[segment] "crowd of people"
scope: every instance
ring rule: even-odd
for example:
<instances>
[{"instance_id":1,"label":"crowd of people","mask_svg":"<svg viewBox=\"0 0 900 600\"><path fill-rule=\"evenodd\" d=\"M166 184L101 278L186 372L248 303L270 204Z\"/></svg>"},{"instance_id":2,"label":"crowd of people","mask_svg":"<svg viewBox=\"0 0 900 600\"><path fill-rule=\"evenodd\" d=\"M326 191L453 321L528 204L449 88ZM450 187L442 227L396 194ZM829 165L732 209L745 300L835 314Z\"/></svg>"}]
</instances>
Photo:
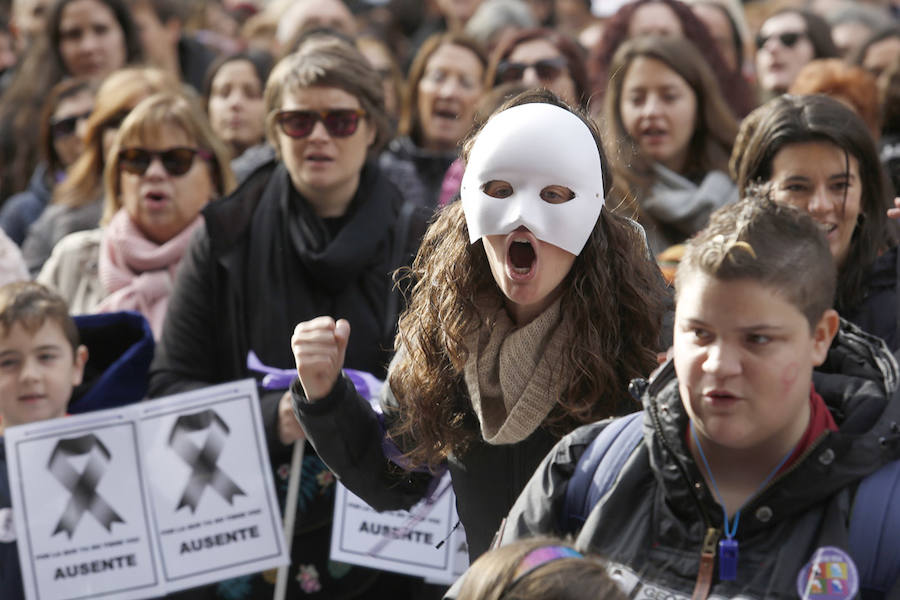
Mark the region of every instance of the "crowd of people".
<instances>
[{"instance_id":1,"label":"crowd of people","mask_svg":"<svg viewBox=\"0 0 900 600\"><path fill-rule=\"evenodd\" d=\"M0 286L0 436L4 428L260 375L252 363L297 372L290 387L258 389L275 489L284 510L293 447L304 445L287 598L484 599L669 597L900 598L900 564L892 572L859 547L858 489L900 460L897 358L900 330L900 3L887 0L0 0ZM428 496L448 469L472 567L450 590L418 579L329 560L336 479L377 510L407 509ZM271 596L275 581L261 572L179 593L185 599L238 600ZM24 596L15 540L0 538L0 597ZM341 371L362 370L384 381L379 415ZM0 444L0 512L11 507L3 450ZM127 353L129 376L104 385ZM599 494L584 496L582 478L604 481ZM846 565L833 576L819 572L832 564ZM599 455L585 477L584 459Z\"/></svg>"}]
</instances>

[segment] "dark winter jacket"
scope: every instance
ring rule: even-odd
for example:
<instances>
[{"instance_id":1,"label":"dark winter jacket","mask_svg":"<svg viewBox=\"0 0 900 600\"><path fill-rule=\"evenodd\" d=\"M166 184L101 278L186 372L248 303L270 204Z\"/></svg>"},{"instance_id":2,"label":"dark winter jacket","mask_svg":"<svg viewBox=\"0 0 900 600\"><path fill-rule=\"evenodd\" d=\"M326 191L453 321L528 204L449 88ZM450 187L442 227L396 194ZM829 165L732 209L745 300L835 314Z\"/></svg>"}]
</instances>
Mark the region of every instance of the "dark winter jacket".
<instances>
[{"instance_id":1,"label":"dark winter jacket","mask_svg":"<svg viewBox=\"0 0 900 600\"><path fill-rule=\"evenodd\" d=\"M433 212L437 207L443 180L450 165L457 157L456 152L437 152L427 150L416 145L410 137L403 136L393 139L378 161L401 191L404 197L418 205L424 206Z\"/></svg>"},{"instance_id":2,"label":"dark winter jacket","mask_svg":"<svg viewBox=\"0 0 900 600\"><path fill-rule=\"evenodd\" d=\"M813 374L815 389L824 399L840 429L823 433L793 465L745 504L735 537L740 544L737 580L722 581L713 573L711 596L777 599L797 598L798 575L820 547L832 546L847 550L849 513L859 480L900 456L900 402L897 397L898 366L881 341L844 322L824 365ZM722 512L686 445L688 419L682 405L673 364L670 360L647 382L635 382L644 404L644 439L626 462L611 492L597 503L575 540L576 547L609 558L610 572L633 598L690 598L700 567L701 550L708 530L713 529L717 540L723 534ZM501 542L537 534L560 534L560 518L567 485L581 454L609 421L581 427L561 440L534 475L508 516ZM887 597L896 598L900 592L900 581Z\"/></svg>"},{"instance_id":3,"label":"dark winter jacket","mask_svg":"<svg viewBox=\"0 0 900 600\"><path fill-rule=\"evenodd\" d=\"M360 397L349 380L342 376L327 397L312 403L306 401L301 387L296 384L292 387L295 410L307 436L325 462L340 478L343 484L378 511L407 509L423 498L431 483L431 475L406 472L388 462L383 450L384 431L368 402ZM490 445L482 441L473 444L463 456L450 456L448 462L460 520L465 529L470 559L474 560L488 548L495 531L537 466L558 439L539 427L530 437L513 445ZM384 385L382 404L388 419L396 407L396 401L389 386ZM463 387L457 400L471 406Z\"/></svg>"},{"instance_id":4,"label":"dark winter jacket","mask_svg":"<svg viewBox=\"0 0 900 600\"><path fill-rule=\"evenodd\" d=\"M373 163L363 168L358 189L346 216L336 220L321 220L294 189L284 165L271 160L249 176L231 196L210 203L204 210L205 223L192 240L177 276L151 375L150 394L156 396L253 376L246 364L251 349L265 365L283 369L295 368L289 341L296 323L324 315L348 319L353 329L346 355L347 366L383 377L390 356L397 313L387 314L392 289L390 271L411 261L425 228L425 210L414 211L405 239L400 239L397 222L404 201L395 187ZM304 456L295 535L299 536L292 546L291 598L301 594L298 582L303 579L304 589L322 587L315 597L344 598L357 593L372 577L371 573L348 575L349 566L335 567L327 562L335 479L309 446ZM277 490L282 502L288 479L291 447L283 445L278 438L277 406L284 391L260 391L261 408ZM217 583L220 598L257 598L272 591L260 576ZM399 261L395 264L395 243L399 245Z\"/></svg>"},{"instance_id":5,"label":"dark winter jacket","mask_svg":"<svg viewBox=\"0 0 900 600\"><path fill-rule=\"evenodd\" d=\"M897 353L900 347L900 297L897 290L898 274L900 274L900 254L896 245L876 259L866 281L866 293L859 306L855 310L847 311L841 315L868 333L882 338L892 352Z\"/></svg>"},{"instance_id":6,"label":"dark winter jacket","mask_svg":"<svg viewBox=\"0 0 900 600\"><path fill-rule=\"evenodd\" d=\"M21 246L32 223L37 220L50 201L52 192L49 182L46 163L41 163L35 170L26 189L12 196L4 203L0 212L0 227L16 244Z\"/></svg>"}]
</instances>

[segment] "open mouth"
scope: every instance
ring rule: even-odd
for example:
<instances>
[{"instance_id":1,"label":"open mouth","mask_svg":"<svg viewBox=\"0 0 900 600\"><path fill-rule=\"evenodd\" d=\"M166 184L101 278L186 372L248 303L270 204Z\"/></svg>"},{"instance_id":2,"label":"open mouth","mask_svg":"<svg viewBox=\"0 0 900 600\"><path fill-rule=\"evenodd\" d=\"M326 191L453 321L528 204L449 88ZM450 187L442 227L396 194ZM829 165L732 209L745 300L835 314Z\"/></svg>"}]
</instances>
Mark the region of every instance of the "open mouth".
<instances>
[{"instance_id":1,"label":"open mouth","mask_svg":"<svg viewBox=\"0 0 900 600\"><path fill-rule=\"evenodd\" d=\"M451 120L458 120L459 116L458 112L448 109L443 108L441 109L435 109L433 113L434 116L439 118Z\"/></svg>"},{"instance_id":2,"label":"open mouth","mask_svg":"<svg viewBox=\"0 0 900 600\"><path fill-rule=\"evenodd\" d=\"M837 224L829 223L817 223L819 228L823 233L826 237L836 231L838 228Z\"/></svg>"},{"instance_id":3,"label":"open mouth","mask_svg":"<svg viewBox=\"0 0 900 600\"><path fill-rule=\"evenodd\" d=\"M713 390L703 394L713 403L725 403L738 400L739 398L733 394L727 391L723 390Z\"/></svg>"},{"instance_id":4,"label":"open mouth","mask_svg":"<svg viewBox=\"0 0 900 600\"><path fill-rule=\"evenodd\" d=\"M146 200L153 204L159 204L163 203L166 199L166 195L160 192L148 192L145 196Z\"/></svg>"},{"instance_id":5,"label":"open mouth","mask_svg":"<svg viewBox=\"0 0 900 600\"><path fill-rule=\"evenodd\" d=\"M517 231L510 234L507 243L507 274L512 280L523 281L530 280L535 274L537 263L536 238L528 231Z\"/></svg>"},{"instance_id":6,"label":"open mouth","mask_svg":"<svg viewBox=\"0 0 900 600\"><path fill-rule=\"evenodd\" d=\"M306 160L312 162L318 163L322 163L331 162L332 159L329 156L321 154L314 154L307 156Z\"/></svg>"}]
</instances>

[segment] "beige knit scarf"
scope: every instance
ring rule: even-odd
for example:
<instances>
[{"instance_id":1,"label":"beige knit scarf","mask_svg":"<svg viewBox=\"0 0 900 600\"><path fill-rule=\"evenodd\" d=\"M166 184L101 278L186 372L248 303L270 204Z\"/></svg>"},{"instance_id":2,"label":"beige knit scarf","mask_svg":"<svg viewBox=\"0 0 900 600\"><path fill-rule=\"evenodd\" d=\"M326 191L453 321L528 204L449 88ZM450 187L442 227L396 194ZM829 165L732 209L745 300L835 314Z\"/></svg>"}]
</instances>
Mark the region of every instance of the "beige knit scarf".
<instances>
[{"instance_id":1,"label":"beige knit scarf","mask_svg":"<svg viewBox=\"0 0 900 600\"><path fill-rule=\"evenodd\" d=\"M480 303L483 326L466 340L469 353L464 369L464 378L474 411L479 419L482 436L487 443L495 445L516 443L527 438L540 426L560 397L564 384L570 380L569 369L564 367L563 350L571 340L570 327L562 318L559 299L526 326L517 328L504 308L496 303Z\"/></svg>"}]
</instances>

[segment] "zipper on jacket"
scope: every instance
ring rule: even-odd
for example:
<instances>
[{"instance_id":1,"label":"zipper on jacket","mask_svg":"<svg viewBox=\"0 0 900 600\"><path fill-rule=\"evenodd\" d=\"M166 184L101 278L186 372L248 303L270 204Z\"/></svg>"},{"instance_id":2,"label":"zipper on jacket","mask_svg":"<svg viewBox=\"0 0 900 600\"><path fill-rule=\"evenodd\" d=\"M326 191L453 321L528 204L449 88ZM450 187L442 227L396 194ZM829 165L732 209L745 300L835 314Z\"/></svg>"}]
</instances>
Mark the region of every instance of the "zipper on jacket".
<instances>
[{"instance_id":1,"label":"zipper on jacket","mask_svg":"<svg viewBox=\"0 0 900 600\"><path fill-rule=\"evenodd\" d=\"M709 527L706 532L701 550L700 566L692 596L692 600L706 600L709 594L711 587L713 578L717 543L720 536L720 531L714 527Z\"/></svg>"}]
</instances>

